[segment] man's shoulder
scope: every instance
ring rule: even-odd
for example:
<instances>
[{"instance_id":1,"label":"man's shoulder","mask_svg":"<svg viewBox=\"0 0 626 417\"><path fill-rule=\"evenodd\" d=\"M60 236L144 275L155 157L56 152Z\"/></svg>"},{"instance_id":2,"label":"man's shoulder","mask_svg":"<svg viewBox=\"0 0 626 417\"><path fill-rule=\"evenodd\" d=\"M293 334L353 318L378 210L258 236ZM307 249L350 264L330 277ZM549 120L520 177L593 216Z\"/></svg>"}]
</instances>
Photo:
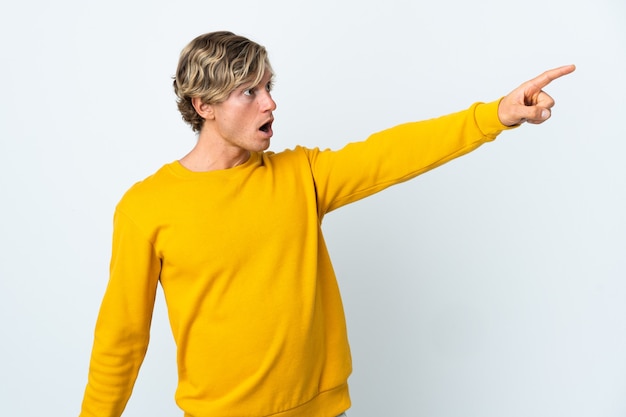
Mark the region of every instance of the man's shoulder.
<instances>
[{"instance_id":1,"label":"man's shoulder","mask_svg":"<svg viewBox=\"0 0 626 417\"><path fill-rule=\"evenodd\" d=\"M153 203L164 196L174 179L175 179L171 172L171 167L172 163L167 163L152 174L139 181L135 182L123 195L118 205L121 206L128 206L141 205Z\"/></svg>"},{"instance_id":2,"label":"man's shoulder","mask_svg":"<svg viewBox=\"0 0 626 417\"><path fill-rule=\"evenodd\" d=\"M278 152L267 151L262 153L262 158L268 160L278 163L282 163L289 162L298 164L303 162L309 159L311 153L316 151L318 149L311 149L304 146L299 145L292 148L288 148Z\"/></svg>"}]
</instances>

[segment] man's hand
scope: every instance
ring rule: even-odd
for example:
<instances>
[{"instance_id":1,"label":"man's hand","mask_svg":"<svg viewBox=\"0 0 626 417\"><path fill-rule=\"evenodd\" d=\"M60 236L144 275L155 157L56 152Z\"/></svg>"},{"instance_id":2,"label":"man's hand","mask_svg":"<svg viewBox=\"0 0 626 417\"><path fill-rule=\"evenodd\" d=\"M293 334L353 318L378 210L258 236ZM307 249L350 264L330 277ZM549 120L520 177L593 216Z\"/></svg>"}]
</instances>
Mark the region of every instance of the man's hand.
<instances>
[{"instance_id":1,"label":"man's hand","mask_svg":"<svg viewBox=\"0 0 626 417\"><path fill-rule=\"evenodd\" d=\"M575 65L568 65L547 71L535 78L524 83L502 99L499 105L498 112L498 116L501 122L507 126L513 126L526 122L534 124L538 124L543 122L549 118L551 114L551 109L554 105L554 100L547 94L542 89L551 82L574 71Z\"/></svg>"}]
</instances>

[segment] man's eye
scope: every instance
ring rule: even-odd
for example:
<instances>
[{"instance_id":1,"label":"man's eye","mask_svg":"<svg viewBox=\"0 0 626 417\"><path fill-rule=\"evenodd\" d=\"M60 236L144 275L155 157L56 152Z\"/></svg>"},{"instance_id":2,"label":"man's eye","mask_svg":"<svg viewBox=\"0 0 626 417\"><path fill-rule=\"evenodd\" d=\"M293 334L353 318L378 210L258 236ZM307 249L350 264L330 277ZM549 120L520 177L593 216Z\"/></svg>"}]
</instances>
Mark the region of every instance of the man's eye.
<instances>
[{"instance_id":1,"label":"man's eye","mask_svg":"<svg viewBox=\"0 0 626 417\"><path fill-rule=\"evenodd\" d=\"M249 96L253 95L253 89L251 88L247 88L249 89L245 89L243 92L244 95Z\"/></svg>"}]
</instances>

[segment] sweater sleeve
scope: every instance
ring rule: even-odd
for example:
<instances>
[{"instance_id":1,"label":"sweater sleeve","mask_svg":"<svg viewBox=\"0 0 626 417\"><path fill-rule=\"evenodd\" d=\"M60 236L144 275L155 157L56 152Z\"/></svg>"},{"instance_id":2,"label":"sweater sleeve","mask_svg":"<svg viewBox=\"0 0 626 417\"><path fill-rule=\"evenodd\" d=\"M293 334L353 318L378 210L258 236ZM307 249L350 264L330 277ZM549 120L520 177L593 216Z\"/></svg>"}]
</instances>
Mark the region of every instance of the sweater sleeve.
<instances>
[{"instance_id":1,"label":"sweater sleeve","mask_svg":"<svg viewBox=\"0 0 626 417\"><path fill-rule=\"evenodd\" d=\"M339 151L313 149L308 151L317 194L319 214L321 218L325 213L373 194L390 186L410 179L460 156L470 152L486 142L494 140L501 131L507 129L498 119L497 112L499 101L488 103L476 103L467 110L430 120L403 124L377 133L362 142L350 143Z\"/></svg>"},{"instance_id":2,"label":"sweater sleeve","mask_svg":"<svg viewBox=\"0 0 626 417\"><path fill-rule=\"evenodd\" d=\"M82 405L81 417L120 417L131 394L141 364L146 353L160 267L160 261L156 256L152 245L143 235L132 221L118 209L114 218L113 243L109 282L100 309L96 325L94 342L89 369L88 381Z\"/></svg>"}]
</instances>

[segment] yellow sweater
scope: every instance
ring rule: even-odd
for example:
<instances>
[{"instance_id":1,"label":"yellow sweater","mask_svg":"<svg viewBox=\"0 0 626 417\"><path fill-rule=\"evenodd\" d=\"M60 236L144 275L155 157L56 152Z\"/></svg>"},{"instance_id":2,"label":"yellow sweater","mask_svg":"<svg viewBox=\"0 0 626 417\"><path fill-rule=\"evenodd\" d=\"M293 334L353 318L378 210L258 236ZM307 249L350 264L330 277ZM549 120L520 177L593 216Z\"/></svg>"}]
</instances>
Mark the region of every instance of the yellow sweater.
<instances>
[{"instance_id":1,"label":"yellow sweater","mask_svg":"<svg viewBox=\"0 0 626 417\"><path fill-rule=\"evenodd\" d=\"M119 203L115 215L110 279L98 318L88 380L80 417L120 417L130 394L148 345L150 324L157 285L161 282L176 343L179 381L175 399L187 417L334 417L350 407L347 380L352 368L343 309L336 280L320 227L323 216L332 210L409 179L478 147L506 128L497 119L497 102L473 105L469 110L436 119L403 125L372 135L367 141L349 144L338 151L301 148L277 153L254 153L245 164L228 170L192 173L176 162L166 165L153 175L132 187Z\"/></svg>"}]
</instances>

